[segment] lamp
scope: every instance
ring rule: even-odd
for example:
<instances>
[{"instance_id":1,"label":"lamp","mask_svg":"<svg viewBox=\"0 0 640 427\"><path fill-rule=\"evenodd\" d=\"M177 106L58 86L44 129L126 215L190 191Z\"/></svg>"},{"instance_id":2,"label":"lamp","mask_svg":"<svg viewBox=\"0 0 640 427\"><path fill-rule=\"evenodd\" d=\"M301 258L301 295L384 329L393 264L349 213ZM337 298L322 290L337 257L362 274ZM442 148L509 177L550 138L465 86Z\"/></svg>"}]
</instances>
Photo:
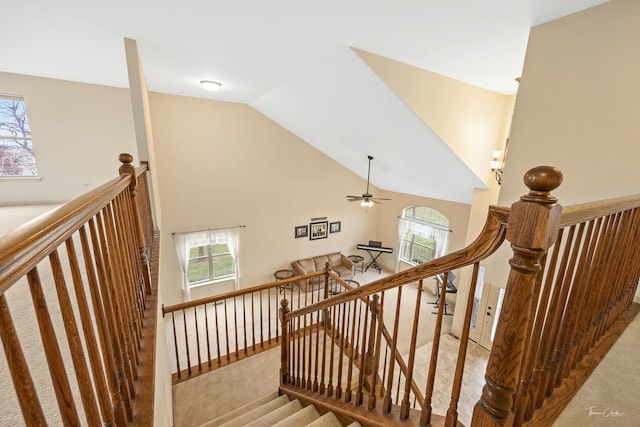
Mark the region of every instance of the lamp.
<instances>
[{"instance_id":1,"label":"lamp","mask_svg":"<svg viewBox=\"0 0 640 427\"><path fill-rule=\"evenodd\" d=\"M371 207L375 204L374 203L372 200L364 200L361 202L361 206L364 207Z\"/></svg>"},{"instance_id":2,"label":"lamp","mask_svg":"<svg viewBox=\"0 0 640 427\"><path fill-rule=\"evenodd\" d=\"M220 89L222 84L220 82L207 80L201 80L200 83L205 89L214 92Z\"/></svg>"}]
</instances>

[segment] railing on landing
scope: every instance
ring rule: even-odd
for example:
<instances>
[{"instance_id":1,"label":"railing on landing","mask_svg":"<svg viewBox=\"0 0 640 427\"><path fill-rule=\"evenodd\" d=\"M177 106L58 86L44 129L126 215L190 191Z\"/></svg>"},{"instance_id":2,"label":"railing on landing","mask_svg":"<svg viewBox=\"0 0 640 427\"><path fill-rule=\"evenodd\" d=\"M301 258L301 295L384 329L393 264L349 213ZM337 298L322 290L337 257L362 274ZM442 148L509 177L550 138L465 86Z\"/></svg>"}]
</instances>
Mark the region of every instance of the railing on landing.
<instances>
[{"instance_id":1,"label":"railing on landing","mask_svg":"<svg viewBox=\"0 0 640 427\"><path fill-rule=\"evenodd\" d=\"M468 295L473 296L480 261L493 253L506 238L510 241L514 253L501 312L486 372L486 383L469 423L473 426L532 425L551 424L619 334L638 311L638 304L632 304L640 273L640 196L593 203L562 209L550 192L561 184L562 176L555 168L539 167L527 172L525 182L531 190L509 209L492 207L483 231L475 242L465 249L291 312L287 300L282 301L281 316L282 323L281 391L335 412L346 419L357 420L368 425L458 425L460 398L473 302L468 296L453 377L447 385L435 385L445 293L441 293L428 368L415 362L420 320L425 316L418 291L412 308L414 321L408 328L401 325L401 313L408 309L401 296L415 286L420 290L426 278L467 266L473 266ZM384 323L391 326L391 352L398 352L402 335L411 333L405 355L404 380L394 378L396 359L383 356L388 340L382 340ZM420 396L412 387L418 371L422 371L424 401L413 411L412 405ZM449 406L435 412L435 396L447 389ZM308 325L315 325L314 335L308 333ZM381 321L389 310L392 314L385 322Z\"/></svg>"},{"instance_id":2,"label":"railing on landing","mask_svg":"<svg viewBox=\"0 0 640 427\"><path fill-rule=\"evenodd\" d=\"M156 310L156 290L150 269L154 235L146 176L147 164L135 169L131 164L132 156L123 153L119 177L72 201L0 237L0 332L7 364L0 364L0 369L8 368L16 393L3 396L3 403L17 401L26 425L153 425L153 407ZM11 393L11 387L5 384L2 393ZM2 415L6 417L9 405L4 405Z\"/></svg>"}]
</instances>

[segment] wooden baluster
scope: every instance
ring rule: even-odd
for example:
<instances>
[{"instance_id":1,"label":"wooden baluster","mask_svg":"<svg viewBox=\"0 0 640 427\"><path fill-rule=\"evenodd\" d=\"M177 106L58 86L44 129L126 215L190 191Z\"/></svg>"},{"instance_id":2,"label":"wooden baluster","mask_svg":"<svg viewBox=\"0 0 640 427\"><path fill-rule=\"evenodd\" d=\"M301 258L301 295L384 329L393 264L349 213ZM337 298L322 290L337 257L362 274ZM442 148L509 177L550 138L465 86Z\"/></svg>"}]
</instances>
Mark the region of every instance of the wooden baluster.
<instances>
[{"instance_id":1,"label":"wooden baluster","mask_svg":"<svg viewBox=\"0 0 640 427\"><path fill-rule=\"evenodd\" d=\"M137 239L139 246L139 253L140 263L142 270L143 278L147 293L151 293L151 277L147 249L147 245L145 239L143 224L141 219L139 202L138 201L138 189L137 180L134 167L131 163L133 160L133 156L127 153L121 153L118 160L123 164L120 167L120 174L130 174L130 180L129 189L136 223L135 224Z\"/></svg>"},{"instance_id":2,"label":"wooden baluster","mask_svg":"<svg viewBox=\"0 0 640 427\"><path fill-rule=\"evenodd\" d=\"M59 302L67 339L75 373L88 425L97 427L101 425L99 413L91 379L87 365L87 358L84 353L83 346L75 318L67 286L59 256L58 251L54 250L49 257Z\"/></svg>"},{"instance_id":3,"label":"wooden baluster","mask_svg":"<svg viewBox=\"0 0 640 427\"><path fill-rule=\"evenodd\" d=\"M479 268L479 263L474 264L469 290L467 294L472 297L467 299L467 304L465 310L465 315L463 323L463 330L460 339L460 343L458 352L456 368L452 388L450 405L446 415L445 425L450 426L456 426L458 421L458 402L460 398L465 362L469 340L469 332L474 302L474 298L478 276Z\"/></svg>"},{"instance_id":4,"label":"wooden baluster","mask_svg":"<svg viewBox=\"0 0 640 427\"><path fill-rule=\"evenodd\" d=\"M571 348L572 342L575 339L576 325L579 321L580 309L584 296L589 285L585 283L576 287L575 283L582 283L584 278L589 275L588 263L592 263L592 257L599 258L600 255L597 249L595 255L586 250L580 251L582 237L586 224L584 223L579 226L579 238L575 244L574 250L579 257L577 262L571 263L576 265L576 269L571 271L575 276L572 275L569 283L571 287L568 291L566 305L561 305L561 307L565 307L564 314L561 319L561 325L556 345L557 349L554 354L554 372L548 384L547 396L551 395L553 388L557 387L562 381L564 374L564 367ZM605 219L603 224L605 230L610 226ZM594 244L602 238L602 234L598 239L593 239ZM588 233L592 228L590 223L589 225ZM588 235L584 239L589 239ZM595 280L594 276L591 280Z\"/></svg>"},{"instance_id":5,"label":"wooden baluster","mask_svg":"<svg viewBox=\"0 0 640 427\"><path fill-rule=\"evenodd\" d=\"M356 328L357 318L358 299L354 299L352 302L352 306L351 313L353 313L352 317L350 321L351 329L349 343L349 351L350 355L347 376L347 382L345 396L345 402L350 402L352 398L352 384L353 368L355 361L357 357L357 347Z\"/></svg>"},{"instance_id":6,"label":"wooden baluster","mask_svg":"<svg viewBox=\"0 0 640 427\"><path fill-rule=\"evenodd\" d=\"M176 360L177 374L178 378L181 378L180 359L179 354L179 350L177 338L177 332L175 322L175 312L171 312L172 320L172 326L174 339L174 343Z\"/></svg>"},{"instance_id":7,"label":"wooden baluster","mask_svg":"<svg viewBox=\"0 0 640 427\"><path fill-rule=\"evenodd\" d=\"M212 357L210 347L210 335L209 328L208 313L208 309L206 304L204 304L205 330L206 343L207 353L207 358L208 362L207 363L208 367L211 367L212 363ZM215 307L215 302L214 305Z\"/></svg>"},{"instance_id":8,"label":"wooden baluster","mask_svg":"<svg viewBox=\"0 0 640 427\"><path fill-rule=\"evenodd\" d=\"M199 332L198 315L198 306L194 307L193 308L195 328L196 347L198 366L198 370L201 371L202 369L201 351L200 346L200 336Z\"/></svg>"},{"instance_id":9,"label":"wooden baluster","mask_svg":"<svg viewBox=\"0 0 640 427\"><path fill-rule=\"evenodd\" d=\"M191 366L190 356L189 343L189 336L187 328L186 309L182 309L182 314L183 314L182 318L184 334L187 363L187 371L190 375L192 373Z\"/></svg>"},{"instance_id":10,"label":"wooden baluster","mask_svg":"<svg viewBox=\"0 0 640 427\"><path fill-rule=\"evenodd\" d=\"M215 323L216 343L217 361L219 366L221 363L221 358L220 337L219 316L217 308L219 301L213 302L214 306ZM224 300L222 302L224 305Z\"/></svg>"},{"instance_id":11,"label":"wooden baluster","mask_svg":"<svg viewBox=\"0 0 640 427\"><path fill-rule=\"evenodd\" d=\"M320 343L321 323L321 312L316 310L316 331L315 338L316 336L315 345L316 349L315 353L314 378L313 387L312 389L315 393L319 391L319 384L318 380L319 368Z\"/></svg>"},{"instance_id":12,"label":"wooden baluster","mask_svg":"<svg viewBox=\"0 0 640 427\"><path fill-rule=\"evenodd\" d=\"M546 278L540 302L540 311L536 319L536 323L534 328L532 341L537 343L535 350L531 350L528 355L526 364L523 364L523 371L527 377L524 378L520 384L515 404L516 411L515 420L516 425L521 424L529 412L532 411L540 376L541 367L544 362L543 355L547 348L548 343L547 338L544 334L546 324L549 320L550 316L549 310L552 290L559 290L559 286L553 287L553 280L558 272L557 267L559 257L562 245L564 230L560 228L554 247L553 253L546 272Z\"/></svg>"},{"instance_id":13,"label":"wooden baluster","mask_svg":"<svg viewBox=\"0 0 640 427\"><path fill-rule=\"evenodd\" d=\"M391 356L390 361L388 379L385 395L383 401L383 413L388 415L391 411L391 407L392 403L391 392L393 385L393 380L395 364L395 357ZM391 354L394 355L397 347L397 338L398 334L401 304L402 294L402 286L397 288L397 293L396 310L394 320L394 324L391 344L389 342Z\"/></svg>"},{"instance_id":14,"label":"wooden baluster","mask_svg":"<svg viewBox=\"0 0 640 427\"><path fill-rule=\"evenodd\" d=\"M377 323L375 335L371 336L369 347L373 347L373 355L370 367L371 376L369 397L368 402L368 409L371 410L376 407L376 391L378 371L382 339L381 341L382 332L383 318L384 298L385 294L383 290L381 294L380 302L374 309L372 306L372 313L377 313L372 319L372 331L376 323L375 320L376 315L380 320ZM374 303L378 302L375 294L373 298Z\"/></svg>"},{"instance_id":15,"label":"wooden baluster","mask_svg":"<svg viewBox=\"0 0 640 427\"><path fill-rule=\"evenodd\" d=\"M117 331L117 337L120 341L120 345L124 370L127 380L125 384L129 387L129 397L135 398L134 378L138 375L134 372L134 365L130 360L136 360L130 334L129 323L126 319L127 312L122 297L122 270L119 265L118 246L115 242L112 219L113 219L112 212L108 204L102 214L97 216L98 223L101 233L104 238L101 242L104 246L103 255L106 259L106 262L110 267L107 273L110 280L106 284L104 291L110 293L112 298L113 310ZM128 418L132 419L133 415L131 411Z\"/></svg>"},{"instance_id":16,"label":"wooden baluster","mask_svg":"<svg viewBox=\"0 0 640 427\"><path fill-rule=\"evenodd\" d=\"M366 377L365 371L366 371L368 348L367 341L367 337L369 313L370 300L368 296L363 310L365 311L364 315L364 322L362 330L362 342L360 348L362 349L362 353L360 356L360 367L359 371L358 384L356 392L355 405L360 407L363 403L363 398L364 396L363 389L365 385ZM373 309L371 309L371 316L373 320ZM376 293L373 298L377 297Z\"/></svg>"},{"instance_id":17,"label":"wooden baluster","mask_svg":"<svg viewBox=\"0 0 640 427\"><path fill-rule=\"evenodd\" d=\"M91 241L94 246L94 251L96 263L98 267L99 291L108 324L110 343L112 349L111 356L114 358L116 370L117 382L122 399L127 420L132 420L133 416L132 412L128 373L125 370L124 352L122 348L121 339L122 334L121 327L115 315L114 304L111 295L110 287L108 283L112 282L111 273L111 268L105 241L104 229L101 225L100 215L96 214L95 220L90 220Z\"/></svg>"},{"instance_id":18,"label":"wooden baluster","mask_svg":"<svg viewBox=\"0 0 640 427\"><path fill-rule=\"evenodd\" d=\"M23 417L27 426L45 426L47 423L40 403L33 382L24 354L21 347L4 293L0 294L0 337L2 341L5 352L7 362ZM3 386L7 387L6 382Z\"/></svg>"},{"instance_id":19,"label":"wooden baluster","mask_svg":"<svg viewBox=\"0 0 640 427\"><path fill-rule=\"evenodd\" d=\"M39 276L37 268L34 268L27 273L27 277L36 314L41 338L43 344L51 378L62 420L65 425L79 425L78 415L66 373L61 353L58 344L54 327L50 317L46 301Z\"/></svg>"},{"instance_id":20,"label":"wooden baluster","mask_svg":"<svg viewBox=\"0 0 640 427\"><path fill-rule=\"evenodd\" d=\"M540 408L548 394L547 389L552 390L553 386L553 378L557 369L557 362L559 355L560 348L563 342L562 337L562 331L564 327L564 322L562 321L564 310L557 309L553 309L550 313L549 329L548 333L548 347L544 357L544 366L542 370L535 403L536 408ZM585 224L583 223L578 228L578 236L576 239L576 226L570 227L558 276L556 279L556 287L554 291L554 296L551 302L551 307L564 307L567 301L572 282L578 255L575 241L580 242L582 234L584 230Z\"/></svg>"},{"instance_id":21,"label":"wooden baluster","mask_svg":"<svg viewBox=\"0 0 640 427\"><path fill-rule=\"evenodd\" d=\"M307 376L308 374L307 381L307 389L311 390L313 385L312 378L313 364L312 366L313 348L313 312L305 315L305 319L309 315L309 329L308 333L309 337L308 358L307 363L308 369Z\"/></svg>"},{"instance_id":22,"label":"wooden baluster","mask_svg":"<svg viewBox=\"0 0 640 427\"><path fill-rule=\"evenodd\" d=\"M80 271L79 264L73 239L69 239L65 242L68 255L76 297L79 312L89 358L92 368L93 380L98 395L98 399L102 422L105 427L113 425L114 421L114 416L113 409L110 405L110 400L107 385L105 381L104 370L93 326L93 322L85 292L82 275Z\"/></svg>"},{"instance_id":23,"label":"wooden baluster","mask_svg":"<svg viewBox=\"0 0 640 427\"><path fill-rule=\"evenodd\" d=\"M553 243L557 233L560 215L562 209L550 192L562 183L562 173L553 167L537 167L526 172L524 181L531 191L512 205L506 237L511 242L514 255L510 261L511 269L493 346L487 366L486 381L480 401L474 407L472 424L480 426L512 425L514 420L513 399L519 380L518 376L523 356L524 337L529 320L531 296L537 275L541 268L539 261Z\"/></svg>"},{"instance_id":24,"label":"wooden baluster","mask_svg":"<svg viewBox=\"0 0 640 427\"><path fill-rule=\"evenodd\" d=\"M238 335L238 306L236 298L234 295L233 300L233 306L232 304L234 316L233 317L233 326L235 341L235 346L236 360L238 360L240 356L240 352Z\"/></svg>"},{"instance_id":25,"label":"wooden baluster","mask_svg":"<svg viewBox=\"0 0 640 427\"><path fill-rule=\"evenodd\" d=\"M228 311L227 307L229 302L228 299L224 299L224 304L225 336L224 334L226 345L226 355L227 361L230 361L230 348L229 337L230 339L229 330Z\"/></svg>"},{"instance_id":26,"label":"wooden baluster","mask_svg":"<svg viewBox=\"0 0 640 427\"><path fill-rule=\"evenodd\" d=\"M332 397L334 390L333 382L334 364L334 359L336 340L336 334L337 326L334 321L331 324L331 348L329 358L329 380L327 388L327 396ZM331 307L332 314L331 319L339 319L336 316L336 311L338 311L338 316L339 316L339 308L335 305Z\"/></svg>"},{"instance_id":27,"label":"wooden baluster","mask_svg":"<svg viewBox=\"0 0 640 427\"><path fill-rule=\"evenodd\" d=\"M244 353L246 356L248 349L247 329L247 325L246 316L247 314L245 298L245 294L243 294L242 297L242 311L243 327L244 349Z\"/></svg>"},{"instance_id":28,"label":"wooden baluster","mask_svg":"<svg viewBox=\"0 0 640 427\"><path fill-rule=\"evenodd\" d=\"M127 417L126 402L121 390L119 365L116 360L115 350L116 342L111 336L113 332L111 318L106 312L110 312L102 298L99 285L104 279L104 267L95 230L95 222L91 218L88 225L91 237L93 251L92 255L85 227L79 229L82 250L93 308L93 312L95 317L106 370L106 375L111 395L111 399L116 425L125 425ZM178 365L178 375L180 370Z\"/></svg>"},{"instance_id":29,"label":"wooden baluster","mask_svg":"<svg viewBox=\"0 0 640 427\"><path fill-rule=\"evenodd\" d=\"M260 347L262 347L262 303L260 306L260 318L256 319L255 294L255 292L251 292L251 337L253 345L253 351L256 352L256 322L260 322L260 343L261 343ZM259 298L262 298L262 291L259 291Z\"/></svg>"},{"instance_id":30,"label":"wooden baluster","mask_svg":"<svg viewBox=\"0 0 640 427\"><path fill-rule=\"evenodd\" d=\"M301 321L303 325L302 326L301 335L302 333L302 341L300 346L301 348L301 357L300 361L301 369L301 375L300 388L306 388L306 363L307 343L306 337L307 317L308 316L304 315Z\"/></svg>"},{"instance_id":31,"label":"wooden baluster","mask_svg":"<svg viewBox=\"0 0 640 427\"><path fill-rule=\"evenodd\" d=\"M340 348L338 370L337 376L336 393L336 399L339 400L342 398L342 377L344 356L345 340L345 325L347 316L347 312L348 304L346 303L341 304L342 316L339 336L340 342Z\"/></svg>"},{"instance_id":32,"label":"wooden baluster","mask_svg":"<svg viewBox=\"0 0 640 427\"><path fill-rule=\"evenodd\" d=\"M440 340L442 327L442 323L444 315L444 309L446 302L446 285L448 282L448 272L445 272L442 283L442 289L445 290L440 293L440 297L434 331L431 352L430 361L425 392L425 400L422 409L420 423L421 426L426 426L431 422L432 408L432 401L436 374Z\"/></svg>"},{"instance_id":33,"label":"wooden baluster","mask_svg":"<svg viewBox=\"0 0 640 427\"><path fill-rule=\"evenodd\" d=\"M326 357L327 347L328 323L329 325L328 316L328 309L323 309L322 313L323 335L322 357L321 376L321 380L319 390L319 392L321 395L325 393L325 385L326 375L325 377L326 369L326 364L327 360Z\"/></svg>"},{"instance_id":34,"label":"wooden baluster","mask_svg":"<svg viewBox=\"0 0 640 427\"><path fill-rule=\"evenodd\" d=\"M289 335L288 320L285 315L290 311L288 306L289 302L286 298L281 301L281 307L279 312L280 318L280 322L282 326L281 360L280 375L280 384L284 385L289 383Z\"/></svg>"},{"instance_id":35,"label":"wooden baluster","mask_svg":"<svg viewBox=\"0 0 640 427\"><path fill-rule=\"evenodd\" d=\"M419 320L421 308L421 299L423 287L423 279L420 279L418 283L412 330L411 341L408 358L407 375L406 375L404 391L400 412L400 419L407 419L410 412L410 399L411 385L413 377L413 372L415 360L415 356L417 341L417 336ZM469 291L469 295L473 295L473 291Z\"/></svg>"}]
</instances>

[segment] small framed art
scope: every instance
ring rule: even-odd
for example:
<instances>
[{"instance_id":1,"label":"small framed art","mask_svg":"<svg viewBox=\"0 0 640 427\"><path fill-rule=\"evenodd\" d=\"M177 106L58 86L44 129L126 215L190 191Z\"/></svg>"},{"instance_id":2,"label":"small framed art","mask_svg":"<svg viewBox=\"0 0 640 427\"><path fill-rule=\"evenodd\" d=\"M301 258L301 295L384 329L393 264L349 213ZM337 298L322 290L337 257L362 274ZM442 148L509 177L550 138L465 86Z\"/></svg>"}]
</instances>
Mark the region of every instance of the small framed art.
<instances>
[{"instance_id":1,"label":"small framed art","mask_svg":"<svg viewBox=\"0 0 640 427\"><path fill-rule=\"evenodd\" d=\"M295 238L303 238L308 236L308 225L303 225L301 226L296 226L295 229Z\"/></svg>"},{"instance_id":2,"label":"small framed art","mask_svg":"<svg viewBox=\"0 0 640 427\"><path fill-rule=\"evenodd\" d=\"M329 232L332 233L337 233L341 231L341 222L339 221L335 222L331 222L329 225Z\"/></svg>"},{"instance_id":3,"label":"small framed art","mask_svg":"<svg viewBox=\"0 0 640 427\"><path fill-rule=\"evenodd\" d=\"M310 231L309 236L310 240L314 240L319 239L326 238L328 234L328 222L326 221L320 222L310 223L309 227Z\"/></svg>"}]
</instances>

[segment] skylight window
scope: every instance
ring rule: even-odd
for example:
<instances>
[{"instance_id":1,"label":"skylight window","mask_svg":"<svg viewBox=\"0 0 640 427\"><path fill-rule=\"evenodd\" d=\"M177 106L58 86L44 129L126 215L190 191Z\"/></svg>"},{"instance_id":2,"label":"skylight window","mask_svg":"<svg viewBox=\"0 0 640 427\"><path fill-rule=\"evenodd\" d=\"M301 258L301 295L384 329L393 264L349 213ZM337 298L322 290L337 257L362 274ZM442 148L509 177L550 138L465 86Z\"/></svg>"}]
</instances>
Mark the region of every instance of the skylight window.
<instances>
[{"instance_id":1,"label":"skylight window","mask_svg":"<svg viewBox=\"0 0 640 427\"><path fill-rule=\"evenodd\" d=\"M17 96L0 94L0 177L36 176L38 174L31 136L31 132L26 112L24 98Z\"/></svg>"}]
</instances>

